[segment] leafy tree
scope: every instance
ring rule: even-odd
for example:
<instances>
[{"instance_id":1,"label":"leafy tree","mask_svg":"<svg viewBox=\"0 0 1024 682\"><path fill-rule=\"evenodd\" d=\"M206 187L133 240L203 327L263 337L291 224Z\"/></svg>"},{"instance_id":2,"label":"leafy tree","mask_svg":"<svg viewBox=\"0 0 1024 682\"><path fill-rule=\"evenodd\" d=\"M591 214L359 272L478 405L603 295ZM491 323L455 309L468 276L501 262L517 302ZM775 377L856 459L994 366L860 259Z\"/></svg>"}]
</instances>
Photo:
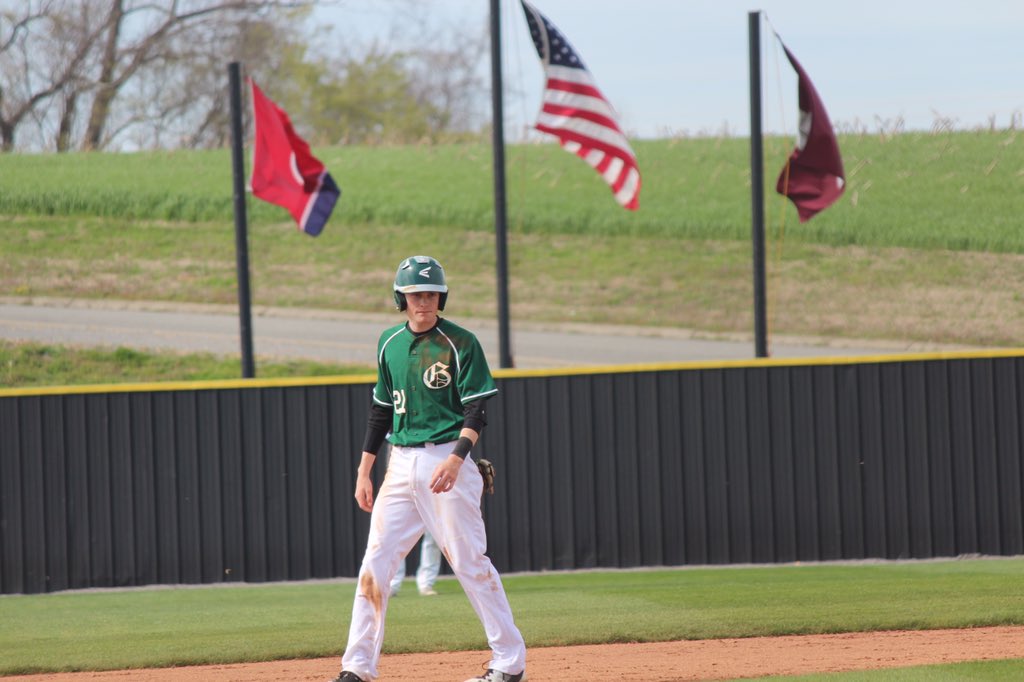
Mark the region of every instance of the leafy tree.
<instances>
[{"instance_id":1,"label":"leafy tree","mask_svg":"<svg viewBox=\"0 0 1024 682\"><path fill-rule=\"evenodd\" d=\"M296 50L284 55L271 71L254 71L254 76L266 92L288 111L298 129L314 144L387 144L435 142L460 134L473 134L487 118L479 105L489 94L478 69L487 44L484 32L476 36L456 35L458 29L453 29L453 35L445 39L433 33L420 36L420 45L397 50L376 41L363 48L354 48L337 57L327 57L324 49L302 51Z\"/></svg>"}]
</instances>

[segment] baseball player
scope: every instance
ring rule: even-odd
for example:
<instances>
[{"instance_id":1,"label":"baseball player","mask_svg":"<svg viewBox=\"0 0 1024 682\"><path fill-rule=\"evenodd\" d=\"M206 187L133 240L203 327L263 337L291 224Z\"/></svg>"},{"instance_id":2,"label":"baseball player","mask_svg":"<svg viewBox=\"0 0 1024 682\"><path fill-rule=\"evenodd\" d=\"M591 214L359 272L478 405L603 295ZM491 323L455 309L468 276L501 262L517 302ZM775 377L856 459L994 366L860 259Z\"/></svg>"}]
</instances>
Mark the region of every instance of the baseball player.
<instances>
[{"instance_id":1,"label":"baseball player","mask_svg":"<svg viewBox=\"0 0 1024 682\"><path fill-rule=\"evenodd\" d=\"M389 594L388 586L400 563L425 531L434 536L483 625L492 654L486 673L465 682L520 682L525 680L526 643L516 626L499 576L486 554L486 535L480 507L484 480L470 453L486 423L486 400L498 393L478 339L470 332L439 316L449 295L444 270L438 261L428 256L414 256L401 261L394 280L394 298L398 309L406 312L407 322L383 331L377 346L378 371L355 488L355 498L361 509L371 513L370 530L354 600L348 642L342 658L342 672L333 682L370 682L377 678ZM393 445L387 471L375 502L371 474L376 455L386 436Z\"/></svg>"}]
</instances>

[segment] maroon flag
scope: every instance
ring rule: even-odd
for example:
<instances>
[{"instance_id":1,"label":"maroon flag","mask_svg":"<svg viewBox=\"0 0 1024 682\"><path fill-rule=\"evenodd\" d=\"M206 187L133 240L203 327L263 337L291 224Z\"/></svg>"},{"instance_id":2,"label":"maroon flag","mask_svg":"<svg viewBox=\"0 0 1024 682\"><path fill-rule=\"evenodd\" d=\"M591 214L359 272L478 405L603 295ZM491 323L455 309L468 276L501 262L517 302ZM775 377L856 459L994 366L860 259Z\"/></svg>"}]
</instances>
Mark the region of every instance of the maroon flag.
<instances>
[{"instance_id":1,"label":"maroon flag","mask_svg":"<svg viewBox=\"0 0 1024 682\"><path fill-rule=\"evenodd\" d=\"M801 223L806 221L835 202L844 191L844 170L836 138L830 120L818 94L802 67L783 44L786 55L798 75L799 107L799 139L795 148L781 172L777 182L777 192L786 196L796 205Z\"/></svg>"},{"instance_id":2,"label":"maroon flag","mask_svg":"<svg viewBox=\"0 0 1024 682\"><path fill-rule=\"evenodd\" d=\"M288 115L263 93L251 78L254 119L254 139L253 166L250 184L254 196L287 209L296 221L299 230L316 237L322 230L341 192L323 164L311 154L309 146L294 130Z\"/></svg>"},{"instance_id":3,"label":"maroon flag","mask_svg":"<svg viewBox=\"0 0 1024 682\"><path fill-rule=\"evenodd\" d=\"M617 202L627 209L636 210L641 182L635 156L617 121L616 113L597 87L593 78L571 45L550 21L524 0L522 4L531 36L545 71L546 81L542 108L534 128L558 137L563 148L579 156L598 172L610 187Z\"/></svg>"}]
</instances>

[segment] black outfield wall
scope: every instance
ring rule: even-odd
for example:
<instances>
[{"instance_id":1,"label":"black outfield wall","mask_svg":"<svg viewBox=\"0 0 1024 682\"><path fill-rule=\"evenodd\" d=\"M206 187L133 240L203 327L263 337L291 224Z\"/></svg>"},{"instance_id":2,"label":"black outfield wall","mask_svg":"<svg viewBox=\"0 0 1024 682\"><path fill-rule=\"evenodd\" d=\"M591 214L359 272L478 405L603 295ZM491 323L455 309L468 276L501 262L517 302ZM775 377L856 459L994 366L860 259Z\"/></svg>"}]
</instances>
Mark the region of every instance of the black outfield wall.
<instances>
[{"instance_id":1,"label":"black outfield wall","mask_svg":"<svg viewBox=\"0 0 1024 682\"><path fill-rule=\"evenodd\" d=\"M490 554L499 571L878 558L925 558L966 554L1015 555L1024 553L1022 453L1024 430L1024 351L825 360L698 363L541 372L497 371L500 395L491 402L488 427L475 453L491 458L499 468L497 495L484 497ZM372 380L365 378L216 382L0 391L0 593L31 593L100 586L288 580L356 575L369 521L351 498Z\"/></svg>"}]
</instances>

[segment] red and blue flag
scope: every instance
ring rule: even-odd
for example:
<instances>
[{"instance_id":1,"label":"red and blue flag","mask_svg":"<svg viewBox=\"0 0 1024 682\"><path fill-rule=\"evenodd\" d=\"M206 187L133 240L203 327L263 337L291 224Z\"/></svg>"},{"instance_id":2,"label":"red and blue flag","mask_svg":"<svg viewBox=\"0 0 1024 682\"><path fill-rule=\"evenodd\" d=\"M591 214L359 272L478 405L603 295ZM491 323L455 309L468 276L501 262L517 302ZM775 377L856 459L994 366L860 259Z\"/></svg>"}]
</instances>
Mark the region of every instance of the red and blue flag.
<instances>
[{"instance_id":1,"label":"red and blue flag","mask_svg":"<svg viewBox=\"0 0 1024 682\"><path fill-rule=\"evenodd\" d=\"M251 78L254 121L253 169L250 184L254 196L287 209L296 221L298 229L312 236L320 234L333 210L341 191L321 161L312 155L308 143L296 133L287 113L266 96Z\"/></svg>"}]
</instances>

